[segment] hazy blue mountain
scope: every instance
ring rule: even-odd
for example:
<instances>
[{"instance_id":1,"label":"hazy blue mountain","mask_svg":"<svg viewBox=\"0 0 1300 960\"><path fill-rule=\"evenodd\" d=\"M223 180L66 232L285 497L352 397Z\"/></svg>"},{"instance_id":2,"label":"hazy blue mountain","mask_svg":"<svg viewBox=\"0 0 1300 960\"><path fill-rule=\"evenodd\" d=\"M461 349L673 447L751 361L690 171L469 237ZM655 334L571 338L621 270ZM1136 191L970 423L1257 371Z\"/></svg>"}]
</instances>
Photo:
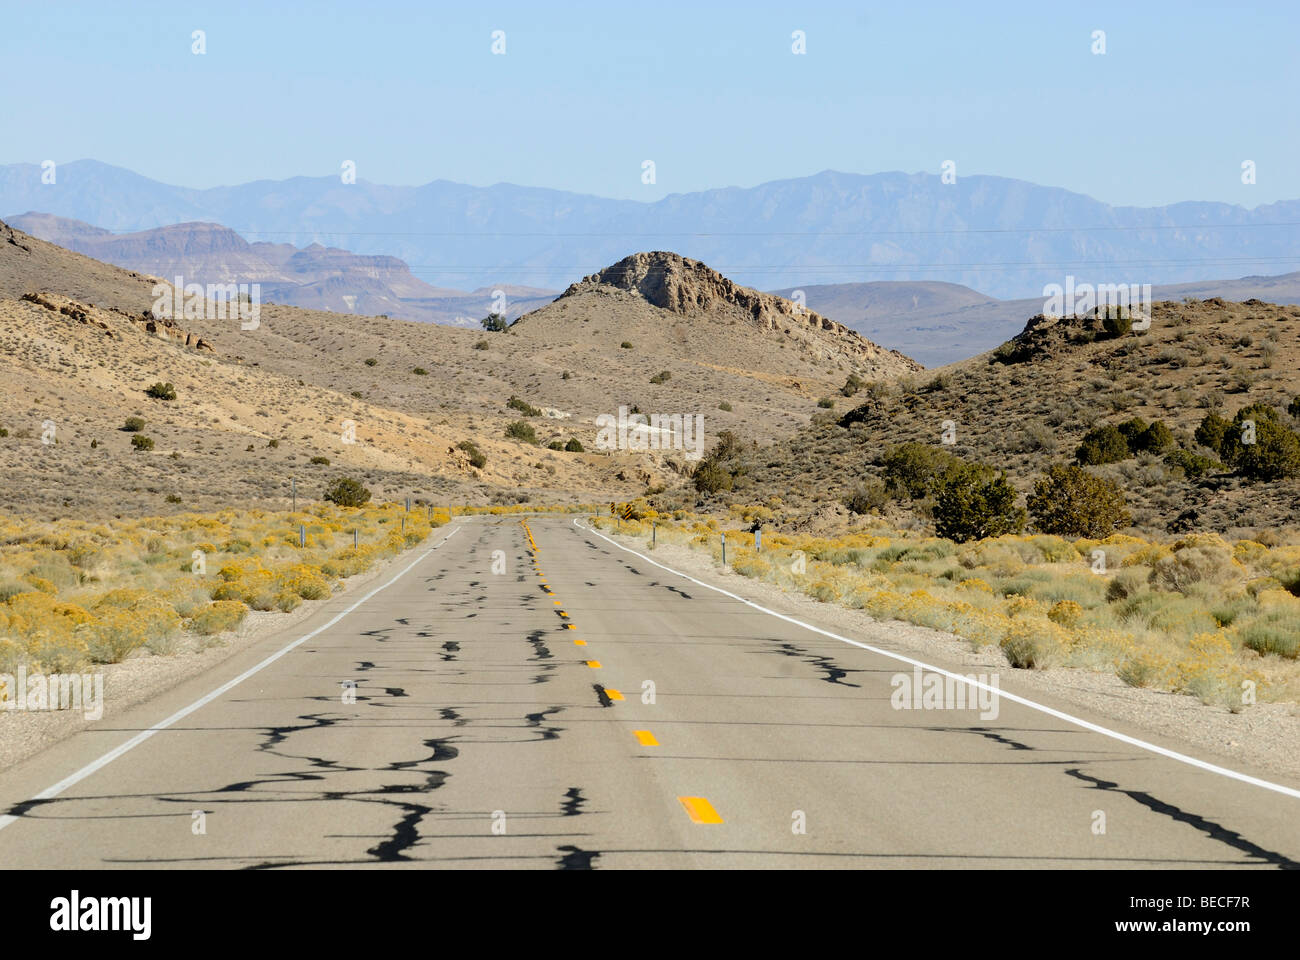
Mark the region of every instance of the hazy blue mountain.
<instances>
[{"instance_id":1,"label":"hazy blue mountain","mask_svg":"<svg viewBox=\"0 0 1300 960\"><path fill-rule=\"evenodd\" d=\"M80 220L118 233L199 220L221 223L249 240L306 246L313 241L363 254L387 254L406 260L417 277L435 286L468 289L502 282L558 288L636 251L669 250L701 260L739 282L762 289L873 281L942 281L958 283L1000 298L1033 297L1071 272L1083 282L1173 283L1286 272L1300 263L1300 201L1287 201L1250 209L1223 203L1189 202L1154 208L1114 207L1070 191L992 176L969 176L944 185L937 175L892 173L864 175L833 172L747 187L676 194L650 204L505 184L475 187L438 180L415 188L341 182L337 176L256 182L202 190L170 186L94 160L60 164L55 185L42 184L38 164L0 165L0 215L39 211Z\"/></svg>"}]
</instances>

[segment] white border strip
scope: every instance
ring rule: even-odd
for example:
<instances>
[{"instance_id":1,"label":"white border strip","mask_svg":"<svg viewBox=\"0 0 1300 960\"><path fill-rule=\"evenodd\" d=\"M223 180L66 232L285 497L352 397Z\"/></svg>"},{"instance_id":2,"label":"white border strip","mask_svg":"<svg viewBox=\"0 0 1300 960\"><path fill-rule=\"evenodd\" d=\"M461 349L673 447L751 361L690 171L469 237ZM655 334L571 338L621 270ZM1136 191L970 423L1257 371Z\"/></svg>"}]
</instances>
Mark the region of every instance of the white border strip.
<instances>
[{"instance_id":1,"label":"white border strip","mask_svg":"<svg viewBox=\"0 0 1300 960\"><path fill-rule=\"evenodd\" d=\"M724 589L705 583L620 544L591 527L581 526L575 518L574 525L649 563L702 587L715 591L764 613L822 635L869 651L970 685L1064 721L1122 742L1216 774L1299 799L1300 790L1264 780L1210 763L1109 729L971 678L953 673L912 658L839 635L769 609Z\"/></svg>"},{"instance_id":2,"label":"white border strip","mask_svg":"<svg viewBox=\"0 0 1300 960\"><path fill-rule=\"evenodd\" d=\"M450 532L437 544L427 549L386 583L372 590L324 624L286 645L256 665L160 722L148 728L74 773L34 796L27 802L49 800L96 772L161 731L171 726L216 699L273 663L300 645L337 623L350 613L401 578L431 553L462 529L459 525ZM0 817L0 831L21 818L7 814Z\"/></svg>"}]
</instances>

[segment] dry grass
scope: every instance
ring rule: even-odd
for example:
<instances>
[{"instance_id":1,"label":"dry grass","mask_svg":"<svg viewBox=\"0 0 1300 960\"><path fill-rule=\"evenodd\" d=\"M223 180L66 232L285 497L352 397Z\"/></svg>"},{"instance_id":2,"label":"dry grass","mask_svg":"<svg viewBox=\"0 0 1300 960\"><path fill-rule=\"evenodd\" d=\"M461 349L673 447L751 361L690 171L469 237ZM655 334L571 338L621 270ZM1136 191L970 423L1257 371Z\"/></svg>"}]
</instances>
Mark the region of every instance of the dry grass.
<instances>
[{"instance_id":1,"label":"dry grass","mask_svg":"<svg viewBox=\"0 0 1300 960\"><path fill-rule=\"evenodd\" d=\"M404 511L392 505L357 509L322 507L291 513L233 511L96 523L73 521L44 523L0 517L0 673L14 673L19 666L50 672L76 671L89 663L116 663L144 649L161 656L176 650L178 638L187 634L210 636L236 628L250 609L290 611L304 600L326 599L347 578L424 540L432 529L449 521L447 512ZM299 543L299 526L305 530L305 545Z\"/></svg>"}]
</instances>

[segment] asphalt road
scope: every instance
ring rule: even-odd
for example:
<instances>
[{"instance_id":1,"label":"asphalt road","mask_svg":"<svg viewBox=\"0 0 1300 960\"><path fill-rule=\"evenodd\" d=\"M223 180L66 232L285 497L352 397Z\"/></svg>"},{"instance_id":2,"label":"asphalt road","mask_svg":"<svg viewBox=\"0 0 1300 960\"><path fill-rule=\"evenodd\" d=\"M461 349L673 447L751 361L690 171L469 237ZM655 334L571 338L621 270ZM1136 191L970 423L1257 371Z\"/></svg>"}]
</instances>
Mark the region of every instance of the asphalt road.
<instances>
[{"instance_id":1,"label":"asphalt road","mask_svg":"<svg viewBox=\"0 0 1300 960\"><path fill-rule=\"evenodd\" d=\"M269 638L144 705L105 719L0 776L0 864L13 868L162 866L244 868L311 866L438 868L1214 867L1293 868L1300 864L1300 799L1144 750L1003 698L995 720L969 709L894 709L891 679L910 667L777 618L648 563L566 518L530 519L528 530L517 520L474 517L444 527L370 589L374 594L340 617L359 597L336 598L293 631ZM264 666L265 661L305 634L307 639Z\"/></svg>"}]
</instances>

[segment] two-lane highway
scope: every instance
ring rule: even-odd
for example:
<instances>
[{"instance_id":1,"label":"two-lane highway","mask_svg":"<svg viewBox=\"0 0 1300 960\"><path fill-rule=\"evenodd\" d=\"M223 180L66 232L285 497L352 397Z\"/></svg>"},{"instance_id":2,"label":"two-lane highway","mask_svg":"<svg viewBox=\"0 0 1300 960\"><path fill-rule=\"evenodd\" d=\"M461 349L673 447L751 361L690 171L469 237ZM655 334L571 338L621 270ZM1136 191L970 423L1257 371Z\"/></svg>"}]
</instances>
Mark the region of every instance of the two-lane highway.
<instances>
[{"instance_id":1,"label":"two-lane highway","mask_svg":"<svg viewBox=\"0 0 1300 960\"><path fill-rule=\"evenodd\" d=\"M436 532L413 564L404 557L363 601L339 597L289 634L272 637L149 703L117 715L109 702L102 722L0 776L0 862L13 868L171 866L283 868L295 866L510 867L990 867L1298 866L1300 799L1169 758L1003 698L995 720L972 710L894 709L890 679L912 669L894 658L829 638L677 575L566 518L462 519Z\"/></svg>"}]
</instances>

